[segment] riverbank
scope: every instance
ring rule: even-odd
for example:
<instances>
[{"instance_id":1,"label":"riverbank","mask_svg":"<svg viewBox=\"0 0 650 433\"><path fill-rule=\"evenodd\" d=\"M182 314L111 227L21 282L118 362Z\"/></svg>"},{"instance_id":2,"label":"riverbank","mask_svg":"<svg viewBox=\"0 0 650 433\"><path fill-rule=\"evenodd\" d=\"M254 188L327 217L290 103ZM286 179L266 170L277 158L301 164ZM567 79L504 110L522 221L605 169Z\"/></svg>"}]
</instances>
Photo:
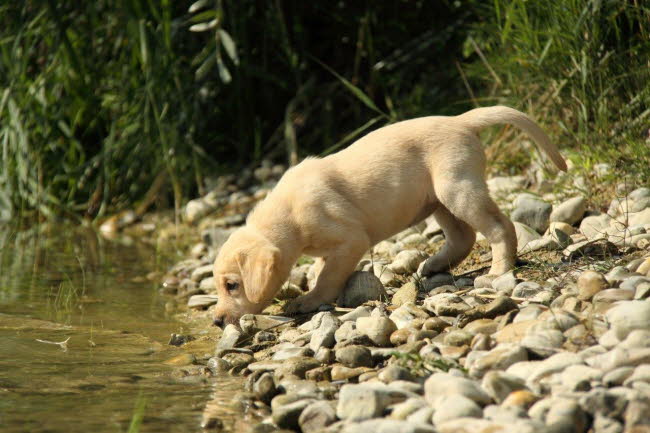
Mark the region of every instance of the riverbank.
<instances>
[{"instance_id":1,"label":"riverbank","mask_svg":"<svg viewBox=\"0 0 650 433\"><path fill-rule=\"evenodd\" d=\"M417 274L418 265L445 242L440 228L432 218L381 243L360 264L341 306L323 306L321 312L292 319L281 317L283 303L307 290L311 279L309 258L301 259L274 304L262 315L243 317L238 328L230 324L216 344L214 355L205 364L212 374L246 376L246 386L236 399L238 406L265 420L252 431L270 431L276 427L297 431L355 432L370 429L407 432L522 431L645 431L650 425L650 385L647 373L650 351L650 189L633 181L611 183L612 168L602 163L589 174L572 167L567 175L549 176L539 167L522 176L490 178L488 184L499 205L516 223L520 261L516 270L494 280L478 277L487 272L490 256L486 243L480 239L469 258L457 269L422 280ZM246 212L270 189L282 171L267 164L256 171L249 185L242 189L227 177L207 196L189 203L185 210L187 220L190 213L202 239L189 249L189 257L173 266L163 280L163 290L180 303L184 318L201 329L209 326L211 308L216 302L211 266L218 249L232 230L244 222Z\"/></svg>"}]
</instances>

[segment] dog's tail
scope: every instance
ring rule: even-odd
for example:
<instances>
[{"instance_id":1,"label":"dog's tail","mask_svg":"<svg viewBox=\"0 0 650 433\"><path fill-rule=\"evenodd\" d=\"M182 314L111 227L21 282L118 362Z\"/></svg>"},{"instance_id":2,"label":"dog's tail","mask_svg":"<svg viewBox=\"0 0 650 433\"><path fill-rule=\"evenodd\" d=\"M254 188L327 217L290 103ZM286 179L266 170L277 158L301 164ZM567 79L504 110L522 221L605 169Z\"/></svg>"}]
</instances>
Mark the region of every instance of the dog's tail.
<instances>
[{"instance_id":1,"label":"dog's tail","mask_svg":"<svg viewBox=\"0 0 650 433\"><path fill-rule=\"evenodd\" d=\"M540 127L525 114L512 108L504 106L494 106L474 109L456 117L465 125L477 132L486 127L499 124L512 124L523 130L532 137L537 144L542 148L559 170L567 171L567 166L565 161L554 144Z\"/></svg>"}]
</instances>

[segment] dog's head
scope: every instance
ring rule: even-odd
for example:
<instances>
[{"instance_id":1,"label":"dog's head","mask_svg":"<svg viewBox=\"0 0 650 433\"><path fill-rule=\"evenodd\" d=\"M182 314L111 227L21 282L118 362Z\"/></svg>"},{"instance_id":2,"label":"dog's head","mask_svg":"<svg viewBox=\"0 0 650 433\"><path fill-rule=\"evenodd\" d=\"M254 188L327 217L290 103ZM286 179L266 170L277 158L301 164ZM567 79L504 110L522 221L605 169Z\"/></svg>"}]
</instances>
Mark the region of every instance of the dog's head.
<instances>
[{"instance_id":1,"label":"dog's head","mask_svg":"<svg viewBox=\"0 0 650 433\"><path fill-rule=\"evenodd\" d=\"M225 243L220 250L215 261L213 271L218 297L214 318L214 325L221 326L231 323L237 324L240 317L245 314L261 312L270 302L282 283L280 272L280 250L274 246L271 242L255 230L245 226L234 232Z\"/></svg>"}]
</instances>

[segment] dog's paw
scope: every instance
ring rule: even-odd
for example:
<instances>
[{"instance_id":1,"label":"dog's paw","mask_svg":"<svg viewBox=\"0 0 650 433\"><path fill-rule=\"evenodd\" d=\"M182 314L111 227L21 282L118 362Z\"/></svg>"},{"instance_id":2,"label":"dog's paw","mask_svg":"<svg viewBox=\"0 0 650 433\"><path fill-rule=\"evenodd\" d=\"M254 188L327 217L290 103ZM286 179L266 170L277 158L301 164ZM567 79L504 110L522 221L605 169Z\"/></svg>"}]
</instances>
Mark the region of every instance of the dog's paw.
<instances>
[{"instance_id":1,"label":"dog's paw","mask_svg":"<svg viewBox=\"0 0 650 433\"><path fill-rule=\"evenodd\" d=\"M295 315L299 314L310 313L318 310L318 309L322 303L321 300L315 299L310 299L307 295L303 295L293 300L285 306L284 310L285 314L290 315Z\"/></svg>"}]
</instances>

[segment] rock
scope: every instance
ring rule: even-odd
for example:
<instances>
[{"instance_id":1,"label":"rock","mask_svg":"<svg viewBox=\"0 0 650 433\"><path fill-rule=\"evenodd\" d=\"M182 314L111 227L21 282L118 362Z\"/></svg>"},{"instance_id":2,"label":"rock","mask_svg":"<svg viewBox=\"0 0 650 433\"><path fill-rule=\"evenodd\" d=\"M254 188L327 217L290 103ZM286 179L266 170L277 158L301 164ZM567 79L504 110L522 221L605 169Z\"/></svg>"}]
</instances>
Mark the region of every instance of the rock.
<instances>
[{"instance_id":1,"label":"rock","mask_svg":"<svg viewBox=\"0 0 650 433\"><path fill-rule=\"evenodd\" d=\"M608 288L609 284L603 275L596 271L588 270L581 273L577 281L578 289L579 290L578 299L585 301L590 300L594 295L603 290Z\"/></svg>"},{"instance_id":2,"label":"rock","mask_svg":"<svg viewBox=\"0 0 650 433\"><path fill-rule=\"evenodd\" d=\"M343 322L341 326L336 330L334 335L336 343L340 343L351 339L359 336L362 334L356 330L356 322L348 321L347 322Z\"/></svg>"},{"instance_id":3,"label":"rock","mask_svg":"<svg viewBox=\"0 0 650 433\"><path fill-rule=\"evenodd\" d=\"M298 422L300 429L304 433L314 433L318 432L337 421L336 412L332 402L326 401L317 401L306 406L299 416Z\"/></svg>"},{"instance_id":4,"label":"rock","mask_svg":"<svg viewBox=\"0 0 650 433\"><path fill-rule=\"evenodd\" d=\"M521 418L526 418L527 416L526 412L523 408L515 406L503 407L495 405L489 405L484 409L483 414L484 418L488 420L499 422L511 422Z\"/></svg>"},{"instance_id":5,"label":"rock","mask_svg":"<svg viewBox=\"0 0 650 433\"><path fill-rule=\"evenodd\" d=\"M357 330L364 335L368 336L372 342L379 346L390 346L390 336L397 328L393 321L386 317L361 317L357 319L356 324Z\"/></svg>"},{"instance_id":6,"label":"rock","mask_svg":"<svg viewBox=\"0 0 650 433\"><path fill-rule=\"evenodd\" d=\"M549 227L549 228L545 234L545 238L549 238L555 241L560 248L565 248L569 245L573 243L571 236L575 231L572 226L564 223L558 222L552 222Z\"/></svg>"},{"instance_id":7,"label":"rock","mask_svg":"<svg viewBox=\"0 0 650 433\"><path fill-rule=\"evenodd\" d=\"M555 373L559 372L572 365L580 364L584 364L581 356L574 353L560 352L542 361L535 363L527 376L521 377L529 383L533 383L538 381L543 378ZM515 372L515 367L519 364L514 364L505 372L517 375Z\"/></svg>"},{"instance_id":8,"label":"rock","mask_svg":"<svg viewBox=\"0 0 650 433\"><path fill-rule=\"evenodd\" d=\"M558 399L551 406L546 416L546 424L553 432L580 433L585 432L587 428L587 417L576 401L569 399Z\"/></svg>"},{"instance_id":9,"label":"rock","mask_svg":"<svg viewBox=\"0 0 650 433\"><path fill-rule=\"evenodd\" d=\"M420 281L424 292L428 292L432 290L442 286L451 285L455 287L455 280L453 276L449 273L444 272L442 273L437 273L427 277ZM421 272L418 273L421 275Z\"/></svg>"},{"instance_id":10,"label":"rock","mask_svg":"<svg viewBox=\"0 0 650 433\"><path fill-rule=\"evenodd\" d=\"M324 347L330 348L334 346L335 342L335 333L340 325L339 319L330 312L326 312L322 314L318 328L313 331L309 344L309 348L315 353L319 348Z\"/></svg>"},{"instance_id":11,"label":"rock","mask_svg":"<svg viewBox=\"0 0 650 433\"><path fill-rule=\"evenodd\" d=\"M516 298L532 298L540 292L544 290L542 286L537 283L530 281L525 281L518 284L514 289L511 295Z\"/></svg>"},{"instance_id":12,"label":"rock","mask_svg":"<svg viewBox=\"0 0 650 433\"><path fill-rule=\"evenodd\" d=\"M216 350L230 349L235 347L241 336L241 332L236 325L228 324L225 328L219 341L216 346Z\"/></svg>"},{"instance_id":13,"label":"rock","mask_svg":"<svg viewBox=\"0 0 650 433\"><path fill-rule=\"evenodd\" d=\"M464 312L458 319L458 326L462 327L473 320L484 318L493 319L499 316L518 309L516 302L505 296L500 296L487 304L479 305Z\"/></svg>"},{"instance_id":14,"label":"rock","mask_svg":"<svg viewBox=\"0 0 650 433\"><path fill-rule=\"evenodd\" d=\"M588 365L599 368L606 372L613 370L619 367L630 366L636 366L641 364L650 362L650 348L634 348L628 349L617 347L608 352L588 358L585 360Z\"/></svg>"},{"instance_id":15,"label":"rock","mask_svg":"<svg viewBox=\"0 0 650 433\"><path fill-rule=\"evenodd\" d=\"M173 366L184 366L191 365L196 363L196 358L194 355L185 353L185 354L178 355L167 360L163 362L163 364Z\"/></svg>"},{"instance_id":16,"label":"rock","mask_svg":"<svg viewBox=\"0 0 650 433\"><path fill-rule=\"evenodd\" d=\"M589 216L583 219L580 225L580 232L584 234L589 240L597 239L606 236L605 232L610 225L613 221L612 217L606 214L595 215Z\"/></svg>"},{"instance_id":17,"label":"rock","mask_svg":"<svg viewBox=\"0 0 650 433\"><path fill-rule=\"evenodd\" d=\"M474 335L466 330L453 330L443 335L443 340L444 344L454 346L461 346L470 344Z\"/></svg>"},{"instance_id":18,"label":"rock","mask_svg":"<svg viewBox=\"0 0 650 433\"><path fill-rule=\"evenodd\" d=\"M542 238L534 229L524 224L517 222L513 222L515 228L517 240L517 250L519 253L524 252L528 244L535 240Z\"/></svg>"},{"instance_id":19,"label":"rock","mask_svg":"<svg viewBox=\"0 0 650 433\"><path fill-rule=\"evenodd\" d=\"M600 414L596 414L593 423L593 433L623 433L624 429L622 424L617 420Z\"/></svg>"},{"instance_id":20,"label":"rock","mask_svg":"<svg viewBox=\"0 0 650 433\"><path fill-rule=\"evenodd\" d=\"M368 317L371 315L372 309L370 306L360 306L355 309L339 317L340 322L355 321L360 317Z\"/></svg>"},{"instance_id":21,"label":"rock","mask_svg":"<svg viewBox=\"0 0 650 433\"><path fill-rule=\"evenodd\" d=\"M184 213L185 219L189 224L193 224L208 214L214 211L216 207L213 205L208 203L201 199L196 199L194 200L190 200L186 205Z\"/></svg>"},{"instance_id":22,"label":"rock","mask_svg":"<svg viewBox=\"0 0 650 433\"><path fill-rule=\"evenodd\" d=\"M543 357L547 357L557 352L564 341L564 336L561 331L553 329L544 329L539 332L526 335L521 341L520 344L530 352L537 356Z\"/></svg>"},{"instance_id":23,"label":"rock","mask_svg":"<svg viewBox=\"0 0 650 433\"><path fill-rule=\"evenodd\" d=\"M231 365L231 372L235 373L239 372L245 368L254 361L254 357L251 354L238 352L231 352L223 355L222 359L227 362Z\"/></svg>"},{"instance_id":24,"label":"rock","mask_svg":"<svg viewBox=\"0 0 650 433\"><path fill-rule=\"evenodd\" d=\"M487 180L487 184L489 189L491 193L504 192L510 192L522 189L526 186L527 181L524 176L520 176L500 177L496 176L491 178Z\"/></svg>"},{"instance_id":25,"label":"rock","mask_svg":"<svg viewBox=\"0 0 650 433\"><path fill-rule=\"evenodd\" d=\"M647 395L642 398L635 398L628 402L624 415L624 424L629 432L644 431L650 424L650 400Z\"/></svg>"},{"instance_id":26,"label":"rock","mask_svg":"<svg viewBox=\"0 0 650 433\"><path fill-rule=\"evenodd\" d=\"M536 402L539 400L539 397L530 391L526 390L517 390L519 391L514 391L508 395L504 401L501 404L502 407L518 407L527 410Z\"/></svg>"},{"instance_id":27,"label":"rock","mask_svg":"<svg viewBox=\"0 0 650 433\"><path fill-rule=\"evenodd\" d=\"M391 302L394 306L400 306L408 302L415 303L417 299L418 292L416 284L413 282L408 282L401 287L393 296Z\"/></svg>"},{"instance_id":28,"label":"rock","mask_svg":"<svg viewBox=\"0 0 650 433\"><path fill-rule=\"evenodd\" d=\"M306 347L299 347L293 346L291 347L285 347L275 352L272 357L272 360L277 360L279 361L299 356L300 357L307 356L311 356L314 352L310 348Z\"/></svg>"},{"instance_id":29,"label":"rock","mask_svg":"<svg viewBox=\"0 0 650 433\"><path fill-rule=\"evenodd\" d=\"M413 376L409 370L403 367L398 366L393 364L383 369L378 373L377 377L380 381L388 384L397 381L409 381L413 380Z\"/></svg>"},{"instance_id":30,"label":"rock","mask_svg":"<svg viewBox=\"0 0 650 433\"><path fill-rule=\"evenodd\" d=\"M418 250L405 250L400 252L389 266L390 270L398 274L409 274L417 271L419 264L427 258L427 255Z\"/></svg>"},{"instance_id":31,"label":"rock","mask_svg":"<svg viewBox=\"0 0 650 433\"><path fill-rule=\"evenodd\" d=\"M401 393L392 388L380 383L363 383L361 384L348 384L343 386L340 391L336 414L341 420L355 421L359 421L382 416L384 411L390 404L404 400L409 397L408 393Z\"/></svg>"},{"instance_id":32,"label":"rock","mask_svg":"<svg viewBox=\"0 0 650 433\"><path fill-rule=\"evenodd\" d=\"M309 357L294 357L281 361L280 365L275 368L274 377L279 381L288 378L304 379L305 372L321 365L316 359Z\"/></svg>"},{"instance_id":33,"label":"rock","mask_svg":"<svg viewBox=\"0 0 650 433\"><path fill-rule=\"evenodd\" d=\"M218 297L214 295L192 295L188 300L187 304L188 308L205 309L210 306L216 304L218 300Z\"/></svg>"},{"instance_id":34,"label":"rock","mask_svg":"<svg viewBox=\"0 0 650 433\"><path fill-rule=\"evenodd\" d=\"M373 362L370 350L363 346L356 345L352 345L336 350L336 360L345 366L350 368L363 367L373 367Z\"/></svg>"},{"instance_id":35,"label":"rock","mask_svg":"<svg viewBox=\"0 0 650 433\"><path fill-rule=\"evenodd\" d=\"M528 360L528 356L527 352L522 346L515 344L501 344L490 351L482 357L477 360L472 366L470 370L470 376L480 378L489 370L504 370L515 363Z\"/></svg>"},{"instance_id":36,"label":"rock","mask_svg":"<svg viewBox=\"0 0 650 433\"><path fill-rule=\"evenodd\" d=\"M616 368L610 371L603 376L602 381L605 386L610 387L622 385L628 377L632 375L636 367L626 366L622 367Z\"/></svg>"},{"instance_id":37,"label":"rock","mask_svg":"<svg viewBox=\"0 0 650 433\"><path fill-rule=\"evenodd\" d=\"M619 303L607 311L605 315L608 321L616 333L617 337L622 340L634 329L650 330L650 302L646 301L628 301Z\"/></svg>"},{"instance_id":38,"label":"rock","mask_svg":"<svg viewBox=\"0 0 650 433\"><path fill-rule=\"evenodd\" d=\"M586 257L607 258L618 253L618 248L612 242L602 239L593 240L578 242L569 246L563 250L564 257L569 260L581 257Z\"/></svg>"},{"instance_id":39,"label":"rock","mask_svg":"<svg viewBox=\"0 0 650 433\"><path fill-rule=\"evenodd\" d=\"M204 279L213 276L213 264L201 266L192 271L190 279L196 282L199 282Z\"/></svg>"},{"instance_id":40,"label":"rock","mask_svg":"<svg viewBox=\"0 0 650 433\"><path fill-rule=\"evenodd\" d=\"M490 335L496 332L498 327L498 323L491 319L478 319L469 323L463 327L463 330L468 332L472 334L483 334Z\"/></svg>"},{"instance_id":41,"label":"rock","mask_svg":"<svg viewBox=\"0 0 650 433\"><path fill-rule=\"evenodd\" d=\"M572 225L580 221L586 211L587 201L584 197L580 196L568 199L559 205L550 213L550 222L561 222Z\"/></svg>"},{"instance_id":42,"label":"rock","mask_svg":"<svg viewBox=\"0 0 650 433\"><path fill-rule=\"evenodd\" d=\"M426 320L431 316L425 311L411 302L403 304L392 312L389 317L396 325L398 329L401 329L409 327L413 327L418 320Z\"/></svg>"},{"instance_id":43,"label":"rock","mask_svg":"<svg viewBox=\"0 0 650 433\"><path fill-rule=\"evenodd\" d=\"M491 286L493 288L498 292L504 294L510 295L520 280L515 277L513 272L510 271L498 277L492 281Z\"/></svg>"},{"instance_id":44,"label":"rock","mask_svg":"<svg viewBox=\"0 0 650 433\"><path fill-rule=\"evenodd\" d=\"M472 308L462 300L459 296L449 293L443 293L426 298L424 302L424 307L439 316L456 316Z\"/></svg>"},{"instance_id":45,"label":"rock","mask_svg":"<svg viewBox=\"0 0 650 433\"><path fill-rule=\"evenodd\" d=\"M199 284L199 289L206 291L211 291L215 290L216 284L214 279L215 278L211 276L201 280Z\"/></svg>"},{"instance_id":46,"label":"rock","mask_svg":"<svg viewBox=\"0 0 650 433\"><path fill-rule=\"evenodd\" d=\"M425 399L434 406L438 398L449 395L456 394L462 395L475 402L481 405L485 405L491 403L491 398L480 387L477 383L469 379L452 375L448 373L434 373L425 381Z\"/></svg>"},{"instance_id":47,"label":"rock","mask_svg":"<svg viewBox=\"0 0 650 433\"><path fill-rule=\"evenodd\" d=\"M534 421L521 419L505 422L494 421L474 418L456 418L458 419L448 421L436 426L438 433L537 433L547 431L542 423Z\"/></svg>"},{"instance_id":48,"label":"rock","mask_svg":"<svg viewBox=\"0 0 650 433\"><path fill-rule=\"evenodd\" d=\"M370 272L355 271L348 279L345 287L337 301L338 306L348 308L354 308L366 302L373 300L387 300L388 296L380 279Z\"/></svg>"},{"instance_id":49,"label":"rock","mask_svg":"<svg viewBox=\"0 0 650 433\"><path fill-rule=\"evenodd\" d=\"M267 372L262 374L255 382L252 387L252 391L259 400L267 404L270 404L271 400L277 394L277 390L275 384L272 374Z\"/></svg>"},{"instance_id":50,"label":"rock","mask_svg":"<svg viewBox=\"0 0 650 433\"><path fill-rule=\"evenodd\" d=\"M456 394L449 395L445 395L436 402L434 408L433 423L437 426L447 421L463 417L478 418L482 418L482 409L473 401L462 395Z\"/></svg>"},{"instance_id":51,"label":"rock","mask_svg":"<svg viewBox=\"0 0 650 433\"><path fill-rule=\"evenodd\" d=\"M492 370L494 371L489 371L484 375L481 383L482 387L495 402L500 404L515 391L524 390L526 389L525 382L520 378L502 371Z\"/></svg>"},{"instance_id":52,"label":"rock","mask_svg":"<svg viewBox=\"0 0 650 433\"><path fill-rule=\"evenodd\" d=\"M548 227L550 220L549 220L552 210L552 205L532 195L525 193L518 195L514 203L514 209L511 215L511 220L514 222L518 222L526 225L534 229L539 233L544 233Z\"/></svg>"},{"instance_id":53,"label":"rock","mask_svg":"<svg viewBox=\"0 0 650 433\"><path fill-rule=\"evenodd\" d=\"M184 335L172 333L169 340L168 345L170 345L179 347L191 341L195 340L194 336L188 335Z\"/></svg>"},{"instance_id":54,"label":"rock","mask_svg":"<svg viewBox=\"0 0 650 433\"><path fill-rule=\"evenodd\" d=\"M390 416L391 419L404 420L417 411L423 408L427 408L428 406L426 402L423 398L410 398L404 401L393 406ZM423 422L425 423L430 422L430 417Z\"/></svg>"},{"instance_id":55,"label":"rock","mask_svg":"<svg viewBox=\"0 0 650 433\"><path fill-rule=\"evenodd\" d=\"M308 398L302 398L299 396L283 394L277 396L271 401L272 417L274 423L279 427L294 430L299 430L299 417L305 408L314 402L314 399Z\"/></svg>"},{"instance_id":56,"label":"rock","mask_svg":"<svg viewBox=\"0 0 650 433\"><path fill-rule=\"evenodd\" d=\"M370 371L374 371L366 367L362 367L352 368L347 367L337 364L332 367L331 372L331 378L333 381L346 380L352 379L358 377L363 374Z\"/></svg>"},{"instance_id":57,"label":"rock","mask_svg":"<svg viewBox=\"0 0 650 433\"><path fill-rule=\"evenodd\" d=\"M266 330L271 328L278 329L284 329L282 325L288 325L294 322L293 319L282 316L261 315L249 314L245 314L240 319L239 323L243 332L247 334L252 334L256 332Z\"/></svg>"},{"instance_id":58,"label":"rock","mask_svg":"<svg viewBox=\"0 0 650 433\"><path fill-rule=\"evenodd\" d=\"M345 424L340 432L341 433L366 433L370 432L377 433L437 433L436 429L430 425L414 423L401 420L383 419L374 419L370 420L367 420L360 423L350 424Z\"/></svg>"}]
</instances>

